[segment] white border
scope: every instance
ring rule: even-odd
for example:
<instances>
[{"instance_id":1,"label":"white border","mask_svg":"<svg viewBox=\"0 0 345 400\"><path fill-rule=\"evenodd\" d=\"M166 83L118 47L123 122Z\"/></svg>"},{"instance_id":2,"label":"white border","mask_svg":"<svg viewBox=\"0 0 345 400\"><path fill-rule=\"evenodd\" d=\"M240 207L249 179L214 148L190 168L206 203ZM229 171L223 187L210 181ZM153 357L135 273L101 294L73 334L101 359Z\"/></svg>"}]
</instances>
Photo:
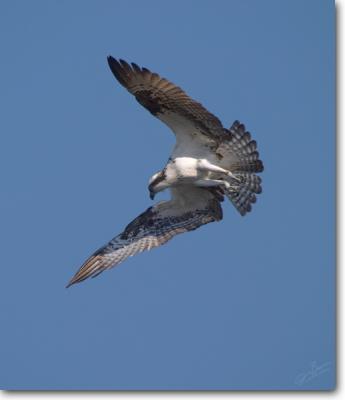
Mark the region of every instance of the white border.
<instances>
[{"instance_id":1,"label":"white border","mask_svg":"<svg viewBox=\"0 0 345 400\"><path fill-rule=\"evenodd\" d=\"M345 110L343 101L344 87L344 81L342 77L344 62L344 30L343 26L344 22L343 16L345 0L336 0L337 14L337 137L338 169L337 184L338 188L337 233L338 237L337 250L337 259L338 265L337 272L338 288L337 292L338 308L338 326L337 330L338 342L337 350L338 358L337 367L338 373L336 390L331 392L297 392L293 391L279 392L178 392L60 392L16 392L0 391L0 400L15 400L25 398L30 398L43 400L48 399L67 399L86 398L91 400L99 398L133 399L140 398L165 397L170 399L175 397L181 399L199 398L208 399L215 397L221 398L244 399L255 397L292 397L296 399L304 399L307 397L331 397L337 400L343 391L343 387L342 383L344 376L344 372L342 368L342 361L344 358L344 350L340 342L341 334L344 331L343 326L344 321L339 312L344 308L343 302L344 298L339 287L344 287L343 276L341 269L343 265L343 250L345 243L342 233L344 225L344 215L341 209L344 197L344 187L343 183L345 162L343 160L345 142L342 138L343 131L343 117Z\"/></svg>"}]
</instances>

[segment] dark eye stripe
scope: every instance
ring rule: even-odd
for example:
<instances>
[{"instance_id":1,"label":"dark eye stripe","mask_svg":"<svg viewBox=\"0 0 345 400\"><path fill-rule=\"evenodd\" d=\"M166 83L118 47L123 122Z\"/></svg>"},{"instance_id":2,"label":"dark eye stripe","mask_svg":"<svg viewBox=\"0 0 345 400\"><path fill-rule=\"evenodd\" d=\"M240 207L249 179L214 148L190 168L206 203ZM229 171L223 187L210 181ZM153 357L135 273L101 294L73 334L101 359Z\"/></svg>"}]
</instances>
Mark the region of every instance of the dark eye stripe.
<instances>
[{"instance_id":1,"label":"dark eye stripe","mask_svg":"<svg viewBox=\"0 0 345 400\"><path fill-rule=\"evenodd\" d=\"M166 177L165 172L165 168L160 175L152 182L151 183L149 186L149 188L153 188L155 186L159 183L165 180Z\"/></svg>"}]
</instances>

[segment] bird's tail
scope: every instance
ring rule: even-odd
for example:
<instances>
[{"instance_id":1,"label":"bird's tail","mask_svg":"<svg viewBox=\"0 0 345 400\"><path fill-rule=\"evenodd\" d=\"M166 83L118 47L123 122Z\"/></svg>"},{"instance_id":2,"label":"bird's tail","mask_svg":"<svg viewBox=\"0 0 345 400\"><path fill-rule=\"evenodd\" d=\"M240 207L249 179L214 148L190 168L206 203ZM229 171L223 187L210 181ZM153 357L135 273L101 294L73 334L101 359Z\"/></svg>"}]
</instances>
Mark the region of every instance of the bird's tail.
<instances>
[{"instance_id":1,"label":"bird's tail","mask_svg":"<svg viewBox=\"0 0 345 400\"><path fill-rule=\"evenodd\" d=\"M254 173L263 171L263 163L259 158L259 154L257 150L257 145L256 141L251 139L250 133L246 130L245 125L236 120L232 125L229 130L230 135L230 139L228 145L231 149L235 150L238 157L239 161L232 165L231 166L230 171L246 172L250 172Z\"/></svg>"},{"instance_id":2,"label":"bird's tail","mask_svg":"<svg viewBox=\"0 0 345 400\"><path fill-rule=\"evenodd\" d=\"M251 204L256 203L256 194L260 194L262 190L261 185L261 178L254 174L246 172L242 172L238 173L234 173L234 178L229 178L230 187L229 189L225 189L224 193L229 199L243 217L247 212L251 211Z\"/></svg>"}]
</instances>

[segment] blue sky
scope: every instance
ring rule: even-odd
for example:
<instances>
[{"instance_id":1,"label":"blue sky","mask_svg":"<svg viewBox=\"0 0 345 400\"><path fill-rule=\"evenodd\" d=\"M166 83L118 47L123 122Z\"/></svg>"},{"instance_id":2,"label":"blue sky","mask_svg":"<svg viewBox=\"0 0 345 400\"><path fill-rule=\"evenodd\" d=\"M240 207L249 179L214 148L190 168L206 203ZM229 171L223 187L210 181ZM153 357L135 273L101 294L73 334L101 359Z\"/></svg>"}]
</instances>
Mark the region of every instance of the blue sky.
<instances>
[{"instance_id":1,"label":"blue sky","mask_svg":"<svg viewBox=\"0 0 345 400\"><path fill-rule=\"evenodd\" d=\"M335 378L335 280L334 175L335 158L334 33L334 3L326 0L251 0L114 2L115 1L13 1L0 3L1 87L0 149L2 274L0 292L2 322L0 353L0 387L9 389L333 389ZM126 224L151 204L146 187L150 176L164 166L175 139L166 127L144 110L114 79L105 61L108 54L148 67L177 84L217 115L228 128L236 118L245 123L258 145L264 165L263 190L251 214L242 218L231 205L224 203L224 220L176 238L165 246L130 259L116 269L66 290L65 285L87 256L122 230ZM323 366L323 374L300 380L314 368Z\"/></svg>"}]
</instances>

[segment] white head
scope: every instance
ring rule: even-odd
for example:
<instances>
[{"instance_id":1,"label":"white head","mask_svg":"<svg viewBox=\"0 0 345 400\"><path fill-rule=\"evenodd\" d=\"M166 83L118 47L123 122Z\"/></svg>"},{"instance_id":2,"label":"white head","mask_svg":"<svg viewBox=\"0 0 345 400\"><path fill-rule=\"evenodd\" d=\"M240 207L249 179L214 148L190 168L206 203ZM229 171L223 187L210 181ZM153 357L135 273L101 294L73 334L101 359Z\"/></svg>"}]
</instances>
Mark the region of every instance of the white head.
<instances>
[{"instance_id":1,"label":"white head","mask_svg":"<svg viewBox=\"0 0 345 400\"><path fill-rule=\"evenodd\" d=\"M165 170L163 168L163 170L156 173L150 178L148 188L150 193L150 197L153 201L155 194L165 189L169 186L166 180Z\"/></svg>"}]
</instances>

